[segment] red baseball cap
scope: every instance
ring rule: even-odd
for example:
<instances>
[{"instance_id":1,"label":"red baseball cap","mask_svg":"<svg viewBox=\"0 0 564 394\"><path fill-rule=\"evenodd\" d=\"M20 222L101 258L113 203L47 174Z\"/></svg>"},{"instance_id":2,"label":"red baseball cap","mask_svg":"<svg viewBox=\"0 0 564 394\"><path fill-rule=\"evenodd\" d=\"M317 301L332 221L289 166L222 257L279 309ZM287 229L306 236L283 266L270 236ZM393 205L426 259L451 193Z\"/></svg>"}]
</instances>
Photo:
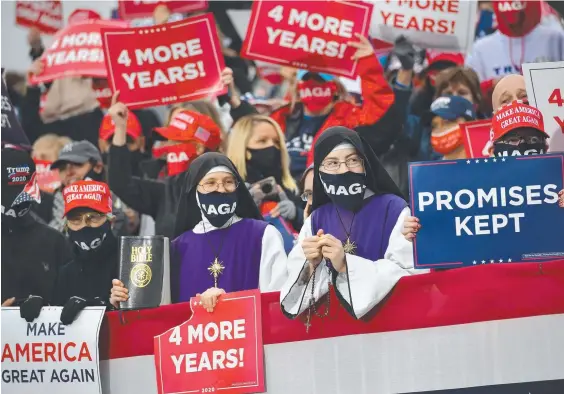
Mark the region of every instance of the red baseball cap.
<instances>
[{"instance_id":1,"label":"red baseball cap","mask_svg":"<svg viewBox=\"0 0 564 394\"><path fill-rule=\"evenodd\" d=\"M495 141L499 139L511 131L520 128L530 128L535 129L543 133L547 137L549 137L544 128L543 115L537 108L527 105L520 101L514 101L512 103L502 107L495 113L492 119L492 140Z\"/></svg>"},{"instance_id":2,"label":"red baseball cap","mask_svg":"<svg viewBox=\"0 0 564 394\"><path fill-rule=\"evenodd\" d=\"M428 67L432 67L435 64L439 62L449 62L453 63L458 66L464 65L465 60L464 55L460 53L448 52L441 52L434 50L427 50L426 53L428 63Z\"/></svg>"},{"instance_id":3,"label":"red baseball cap","mask_svg":"<svg viewBox=\"0 0 564 394\"><path fill-rule=\"evenodd\" d=\"M96 19L94 20L102 19L102 18L98 12L88 9L76 9L68 18L67 22L69 25L82 22L87 20Z\"/></svg>"},{"instance_id":4,"label":"red baseball cap","mask_svg":"<svg viewBox=\"0 0 564 394\"><path fill-rule=\"evenodd\" d=\"M126 133L134 139L136 139L142 135L142 129L139 121L135 114L131 111L128 111L127 128ZM103 140L109 139L114 133L115 129L115 125L110 115L106 114L103 119L100 126L99 133L99 138Z\"/></svg>"},{"instance_id":5,"label":"red baseball cap","mask_svg":"<svg viewBox=\"0 0 564 394\"><path fill-rule=\"evenodd\" d=\"M63 189L63 196L65 205L63 218L68 214L68 212L76 208L89 208L101 213L107 214L112 212L112 199L110 189L108 185L104 183L90 180L86 180L76 182L68 186Z\"/></svg>"},{"instance_id":6,"label":"red baseball cap","mask_svg":"<svg viewBox=\"0 0 564 394\"><path fill-rule=\"evenodd\" d=\"M202 144L209 149L214 150L218 147L221 141L221 133L220 129L213 120L208 116L195 111L183 110L173 116L168 126L155 128L155 131L167 139L172 141L185 142L194 141Z\"/></svg>"}]
</instances>

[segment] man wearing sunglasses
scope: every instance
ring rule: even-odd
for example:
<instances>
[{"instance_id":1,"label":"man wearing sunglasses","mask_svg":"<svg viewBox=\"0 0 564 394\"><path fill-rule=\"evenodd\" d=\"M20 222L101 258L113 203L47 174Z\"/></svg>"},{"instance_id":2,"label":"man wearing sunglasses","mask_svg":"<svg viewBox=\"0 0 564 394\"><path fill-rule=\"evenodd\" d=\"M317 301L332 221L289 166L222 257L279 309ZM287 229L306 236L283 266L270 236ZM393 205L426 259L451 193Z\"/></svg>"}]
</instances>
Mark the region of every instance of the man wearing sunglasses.
<instances>
[{"instance_id":1,"label":"man wearing sunglasses","mask_svg":"<svg viewBox=\"0 0 564 394\"><path fill-rule=\"evenodd\" d=\"M109 306L109 299L108 295L112 286L112 279L118 275L118 242L111 229L112 217L112 201L110 189L106 183L89 180L76 182L64 188L63 195L65 204L64 213L66 230L73 247L74 256L73 261L61 268L58 276L54 299L54 305L64 305L60 320L65 324L70 324L84 307L95 305L104 305Z\"/></svg>"}]
</instances>

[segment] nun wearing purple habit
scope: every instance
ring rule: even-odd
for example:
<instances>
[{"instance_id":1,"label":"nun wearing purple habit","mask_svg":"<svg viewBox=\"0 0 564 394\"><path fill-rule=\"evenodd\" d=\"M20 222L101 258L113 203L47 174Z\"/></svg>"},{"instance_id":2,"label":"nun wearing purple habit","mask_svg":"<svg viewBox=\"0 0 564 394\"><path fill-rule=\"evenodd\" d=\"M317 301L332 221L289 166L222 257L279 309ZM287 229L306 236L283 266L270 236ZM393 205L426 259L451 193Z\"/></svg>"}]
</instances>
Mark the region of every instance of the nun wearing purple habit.
<instances>
[{"instance_id":1,"label":"nun wearing purple habit","mask_svg":"<svg viewBox=\"0 0 564 394\"><path fill-rule=\"evenodd\" d=\"M334 286L339 301L352 316L358 319L362 317L384 299L401 277L417 273L413 270L413 245L403 237L401 231L405 217L410 216L410 210L396 185L385 170L368 144L355 132L344 127L333 127L323 133L314 146L314 179L312 213L302 227L297 243L288 256L288 279L281 289L281 307L286 316L293 318L311 307L315 308L315 303L328 292L330 283Z\"/></svg>"},{"instance_id":2,"label":"nun wearing purple habit","mask_svg":"<svg viewBox=\"0 0 564 394\"><path fill-rule=\"evenodd\" d=\"M171 242L171 273L170 282L172 303L189 301L192 296L201 295L202 305L211 313L221 294L258 288L263 292L278 291L287 278L286 255L282 237L276 228L263 220L258 209L234 165L224 154L209 152L200 156L192 162L187 172L183 198L179 199L177 209L177 225L179 236ZM124 301L128 298L126 289L120 286L116 286L114 281L113 295L117 294L115 301Z\"/></svg>"}]
</instances>

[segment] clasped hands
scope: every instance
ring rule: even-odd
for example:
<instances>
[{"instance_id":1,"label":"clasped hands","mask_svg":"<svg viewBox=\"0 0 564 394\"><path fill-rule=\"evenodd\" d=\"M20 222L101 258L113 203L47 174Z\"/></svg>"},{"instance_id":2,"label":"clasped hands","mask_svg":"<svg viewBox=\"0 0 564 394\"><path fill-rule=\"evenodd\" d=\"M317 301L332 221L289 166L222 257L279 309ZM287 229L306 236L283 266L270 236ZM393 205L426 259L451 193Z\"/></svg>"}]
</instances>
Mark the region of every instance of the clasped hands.
<instances>
[{"instance_id":1,"label":"clasped hands","mask_svg":"<svg viewBox=\"0 0 564 394\"><path fill-rule=\"evenodd\" d=\"M310 264L311 272L317 267L324 258L332 262L333 268L339 272L346 272L346 261L344 249L341 241L330 234L324 234L324 230L320 229L315 236L305 238L302 242L302 249L306 258Z\"/></svg>"}]
</instances>

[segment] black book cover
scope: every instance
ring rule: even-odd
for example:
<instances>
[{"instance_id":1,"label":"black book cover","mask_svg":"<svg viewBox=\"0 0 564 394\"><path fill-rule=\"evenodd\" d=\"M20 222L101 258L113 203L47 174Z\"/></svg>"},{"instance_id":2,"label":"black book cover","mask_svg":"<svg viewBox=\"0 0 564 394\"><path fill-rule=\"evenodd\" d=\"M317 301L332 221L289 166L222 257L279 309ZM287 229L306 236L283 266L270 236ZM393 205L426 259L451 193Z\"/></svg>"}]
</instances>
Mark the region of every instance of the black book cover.
<instances>
[{"instance_id":1,"label":"black book cover","mask_svg":"<svg viewBox=\"0 0 564 394\"><path fill-rule=\"evenodd\" d=\"M170 303L170 297L169 248L169 239L163 236L121 236L120 241L120 279L129 291L129 300L120 304L120 309L134 309L151 308Z\"/></svg>"}]
</instances>

